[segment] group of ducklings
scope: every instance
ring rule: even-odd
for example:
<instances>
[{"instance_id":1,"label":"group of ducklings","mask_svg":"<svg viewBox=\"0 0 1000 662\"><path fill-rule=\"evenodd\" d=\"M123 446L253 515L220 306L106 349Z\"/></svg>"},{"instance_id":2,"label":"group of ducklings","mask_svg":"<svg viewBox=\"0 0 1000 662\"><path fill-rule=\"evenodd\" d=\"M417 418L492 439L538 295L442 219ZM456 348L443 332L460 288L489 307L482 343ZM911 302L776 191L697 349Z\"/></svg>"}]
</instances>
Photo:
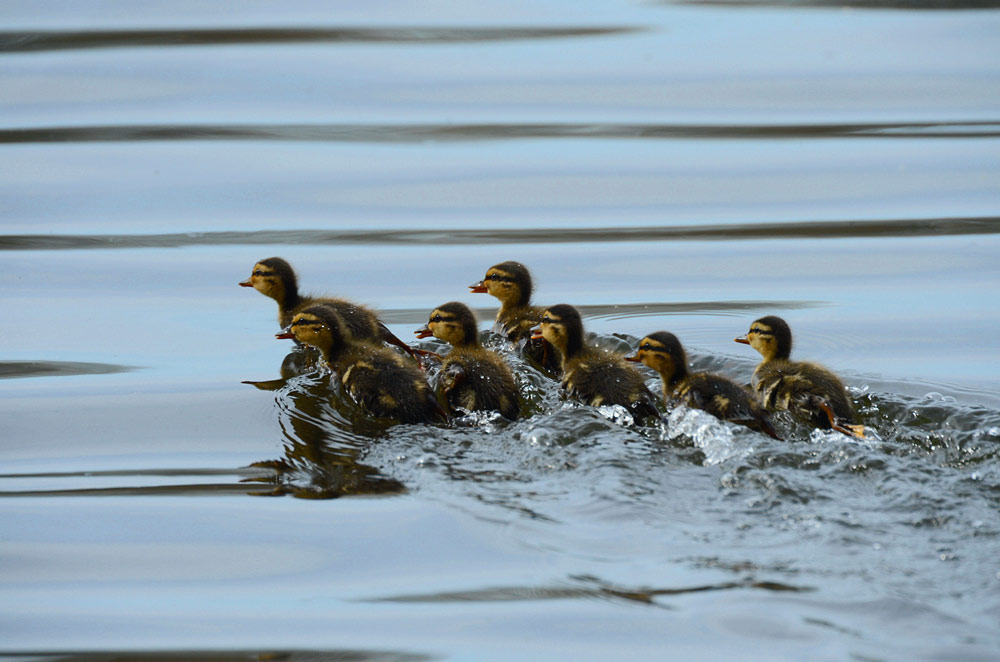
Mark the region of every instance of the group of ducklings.
<instances>
[{"instance_id":1,"label":"group of ducklings","mask_svg":"<svg viewBox=\"0 0 1000 662\"><path fill-rule=\"evenodd\" d=\"M814 427L862 436L842 380L819 364L790 360L792 337L788 325L779 317L767 316L754 321L746 335L735 339L756 349L762 356L748 390L722 375L690 371L683 346L674 334L661 330L643 337L634 356L625 357L586 343L581 315L572 305L560 304L544 308L531 305L532 279L526 266L509 260L490 267L482 280L469 286L472 293L487 293L501 301L493 330L519 346L528 358L542 369L561 376L561 386L569 396L592 406L621 405L638 421L659 414L657 399L646 385L646 379L629 363L642 363L660 374L666 407L680 403L779 438L768 413L785 409ZM412 348L391 333L372 310L344 299L308 297L299 292L295 273L287 261L275 256L259 261L241 286L252 287L278 302L280 337L317 349L352 399L370 415L406 423L430 422L460 412L497 411L507 419L517 419L522 405L514 375L500 355L481 345L477 320L467 305L453 300L434 309L427 324L414 332L418 338L435 337L451 345L432 389L420 364L387 347L392 344L413 357L434 353Z\"/></svg>"}]
</instances>

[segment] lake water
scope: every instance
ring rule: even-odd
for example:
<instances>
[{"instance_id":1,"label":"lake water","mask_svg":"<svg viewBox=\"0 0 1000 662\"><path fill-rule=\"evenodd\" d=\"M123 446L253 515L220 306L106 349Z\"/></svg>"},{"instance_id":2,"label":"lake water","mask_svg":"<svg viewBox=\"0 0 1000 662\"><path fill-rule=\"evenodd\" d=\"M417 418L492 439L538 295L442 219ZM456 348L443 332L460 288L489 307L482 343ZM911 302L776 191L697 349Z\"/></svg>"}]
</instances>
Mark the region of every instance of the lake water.
<instances>
[{"instance_id":1,"label":"lake water","mask_svg":"<svg viewBox=\"0 0 1000 662\"><path fill-rule=\"evenodd\" d=\"M325 3L76 2L7 0L0 8L0 337L0 657L37 660L144 659L445 660L547 659L995 660L1000 647L1000 2L465 2ZM341 295L372 305L396 334L407 340L436 305L457 298L475 307L486 330L497 302L466 289L496 262L515 258L532 268L538 304L577 304L598 342L628 350L643 334L666 328L683 340L695 365L748 381L757 354L731 341L765 313L784 316L796 335L796 356L822 362L844 376L869 432L865 441L805 430L783 419L784 443L681 409L658 427L629 427L609 412L564 402L555 386L505 349L529 398L530 414L518 421L373 429L332 400L324 378L313 373L266 391L241 382L276 379L289 344L277 341L274 303L238 285L259 258L282 255L298 269L303 290Z\"/></svg>"}]
</instances>

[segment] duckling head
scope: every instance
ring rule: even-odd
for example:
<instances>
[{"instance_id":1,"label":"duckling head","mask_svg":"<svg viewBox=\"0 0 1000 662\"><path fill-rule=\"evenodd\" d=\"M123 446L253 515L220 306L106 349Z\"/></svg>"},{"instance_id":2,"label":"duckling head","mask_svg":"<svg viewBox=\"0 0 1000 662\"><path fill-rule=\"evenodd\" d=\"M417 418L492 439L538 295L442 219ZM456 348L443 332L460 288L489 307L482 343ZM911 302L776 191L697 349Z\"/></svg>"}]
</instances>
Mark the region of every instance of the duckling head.
<instances>
[{"instance_id":1,"label":"duckling head","mask_svg":"<svg viewBox=\"0 0 1000 662\"><path fill-rule=\"evenodd\" d=\"M431 314L428 324L414 332L418 338L424 338L432 335L455 346L475 346L479 344L478 337L478 324L474 314L465 304L452 301L437 307Z\"/></svg>"},{"instance_id":2,"label":"duckling head","mask_svg":"<svg viewBox=\"0 0 1000 662\"><path fill-rule=\"evenodd\" d=\"M656 371L667 384L673 384L687 376L688 372L686 353L678 338L672 333L661 331L647 335L640 341L636 355L625 360L635 362L640 362Z\"/></svg>"},{"instance_id":3,"label":"duckling head","mask_svg":"<svg viewBox=\"0 0 1000 662\"><path fill-rule=\"evenodd\" d=\"M758 351L762 356L764 362L775 360L787 360L790 356L792 345L792 336L788 324L778 316L767 316L754 321L746 335L735 339L736 342L749 345Z\"/></svg>"},{"instance_id":4,"label":"duckling head","mask_svg":"<svg viewBox=\"0 0 1000 662\"><path fill-rule=\"evenodd\" d=\"M564 360L569 359L581 352L583 348L584 331L580 314L573 306L566 304L558 304L545 310L542 316L539 327L533 328L532 339L543 338L557 349L563 356Z\"/></svg>"},{"instance_id":5,"label":"duckling head","mask_svg":"<svg viewBox=\"0 0 1000 662\"><path fill-rule=\"evenodd\" d=\"M469 286L472 293L487 293L501 301L502 305L519 307L528 306L533 288L532 281L529 271L523 264L513 261L507 261L495 265L488 270L483 280Z\"/></svg>"},{"instance_id":6,"label":"duckling head","mask_svg":"<svg viewBox=\"0 0 1000 662\"><path fill-rule=\"evenodd\" d=\"M276 338L293 338L303 344L317 347L327 360L346 346L350 339L342 320L335 310L325 305L314 305L295 315L287 330L276 335Z\"/></svg>"},{"instance_id":7,"label":"duckling head","mask_svg":"<svg viewBox=\"0 0 1000 662\"><path fill-rule=\"evenodd\" d=\"M261 293L277 301L281 304L291 307L295 305L292 300L297 301L298 295L297 279L294 271L288 262L278 257L272 257L261 260L254 265L251 275L248 279L238 284L244 287L252 287Z\"/></svg>"}]
</instances>

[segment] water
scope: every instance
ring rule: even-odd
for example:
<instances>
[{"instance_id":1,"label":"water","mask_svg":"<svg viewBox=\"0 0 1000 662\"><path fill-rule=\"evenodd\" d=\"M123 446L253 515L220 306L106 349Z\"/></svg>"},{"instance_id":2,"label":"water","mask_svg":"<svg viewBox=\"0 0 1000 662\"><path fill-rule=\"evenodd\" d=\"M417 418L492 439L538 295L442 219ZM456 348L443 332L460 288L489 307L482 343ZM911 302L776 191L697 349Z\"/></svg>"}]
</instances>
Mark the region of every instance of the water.
<instances>
[{"instance_id":1,"label":"water","mask_svg":"<svg viewBox=\"0 0 1000 662\"><path fill-rule=\"evenodd\" d=\"M0 215L2 355L0 359L0 654L17 659L180 658L197 651L206 659L619 659L995 659L999 653L1000 385L997 342L1000 229L1000 17L993 3L548 2L330 6L326 3L247 3L223 11L198 3L7 2L0 9ZM241 382L275 379L289 346L277 340L274 303L238 286L256 260L272 254L290 259L307 291L339 294L375 306L395 334L408 339L436 305L458 298L477 308L485 330L496 301L466 291L493 263L516 258L533 269L538 303L572 302L599 343L625 349L646 333L665 328L682 338L695 366L748 380L756 355L731 341L759 316L777 313L791 322L798 356L822 362L843 375L870 434L864 441L805 429L784 418L785 443L681 409L660 426L628 427L617 412L564 403L553 384L511 355L530 415L512 424L486 417L445 426L374 427L330 397L326 378L307 374L268 391Z\"/></svg>"}]
</instances>

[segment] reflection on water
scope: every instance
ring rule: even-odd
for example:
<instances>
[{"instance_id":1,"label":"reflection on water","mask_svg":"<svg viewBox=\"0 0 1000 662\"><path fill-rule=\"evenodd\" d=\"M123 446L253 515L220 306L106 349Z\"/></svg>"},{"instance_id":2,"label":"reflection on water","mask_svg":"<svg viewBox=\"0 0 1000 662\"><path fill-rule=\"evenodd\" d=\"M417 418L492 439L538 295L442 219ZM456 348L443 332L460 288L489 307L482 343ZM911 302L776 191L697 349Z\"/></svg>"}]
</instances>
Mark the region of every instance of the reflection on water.
<instances>
[{"instance_id":1,"label":"reflection on water","mask_svg":"<svg viewBox=\"0 0 1000 662\"><path fill-rule=\"evenodd\" d=\"M290 494L302 498L333 498L347 495L400 493L405 489L399 481L380 475L377 468L360 463L359 459L372 443L378 443L378 437L387 426L368 419L337 387L335 380L313 365L309 365L310 375L267 382L248 382L266 391L281 385L275 393L279 424L284 440L284 456L278 459L255 462L252 467L273 469L275 475L250 478L248 482L274 484L272 495ZM312 353L297 350L288 356L295 357ZM284 370L290 362L286 359L282 366Z\"/></svg>"}]
</instances>

